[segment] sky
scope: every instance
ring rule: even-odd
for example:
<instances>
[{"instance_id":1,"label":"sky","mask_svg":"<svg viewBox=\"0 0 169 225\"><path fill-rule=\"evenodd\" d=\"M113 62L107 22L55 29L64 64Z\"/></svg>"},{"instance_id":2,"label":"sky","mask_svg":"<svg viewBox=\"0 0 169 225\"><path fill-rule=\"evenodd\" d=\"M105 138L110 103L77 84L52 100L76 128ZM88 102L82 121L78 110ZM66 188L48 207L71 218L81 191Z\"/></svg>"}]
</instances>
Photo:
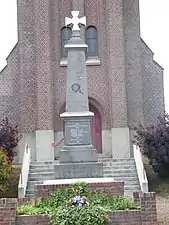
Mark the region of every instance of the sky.
<instances>
[{"instance_id":1,"label":"sky","mask_svg":"<svg viewBox=\"0 0 169 225\"><path fill-rule=\"evenodd\" d=\"M141 29L141 36L151 49L154 53L154 58L164 69L164 73L165 101L166 111L169 112L169 89L166 84L169 84L169 25L166 23L169 23L169 0L140 0ZM0 72L6 64L6 58L15 45L17 41L17 19L16 0L7 0L3 1L1 0L0 3Z\"/></svg>"}]
</instances>

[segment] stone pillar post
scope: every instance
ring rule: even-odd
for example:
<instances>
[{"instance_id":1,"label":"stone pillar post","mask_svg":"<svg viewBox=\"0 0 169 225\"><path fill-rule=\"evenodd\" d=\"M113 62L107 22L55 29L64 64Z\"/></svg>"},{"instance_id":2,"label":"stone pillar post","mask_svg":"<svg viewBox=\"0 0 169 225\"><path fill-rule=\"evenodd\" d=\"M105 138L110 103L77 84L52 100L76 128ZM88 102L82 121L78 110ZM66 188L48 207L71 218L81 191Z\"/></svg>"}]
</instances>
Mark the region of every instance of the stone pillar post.
<instances>
[{"instance_id":1,"label":"stone pillar post","mask_svg":"<svg viewBox=\"0 0 169 225\"><path fill-rule=\"evenodd\" d=\"M10 225L15 224L16 220L16 211L17 203L17 199L13 198L3 198L1 199L0 200L0 224L3 225Z\"/></svg>"},{"instance_id":2,"label":"stone pillar post","mask_svg":"<svg viewBox=\"0 0 169 225\"><path fill-rule=\"evenodd\" d=\"M123 9L123 0L106 0L107 27L108 45L108 71L110 88L111 100L110 104L111 106L111 112L112 142L112 156L115 158L122 158L126 157L126 158L130 157L130 137L128 125L127 107L126 84L125 60L124 43L124 32Z\"/></svg>"},{"instance_id":3,"label":"stone pillar post","mask_svg":"<svg viewBox=\"0 0 169 225\"><path fill-rule=\"evenodd\" d=\"M36 61L36 88L37 100L36 105L37 105L36 134L36 146L37 160L40 161L54 160L54 152L52 147L52 143L54 142L54 130L53 108L54 110L53 103L53 83L52 60L52 53L51 51L52 47L51 42L52 44L51 29L51 19L50 21L51 15L51 2L44 0L34 0L33 2L34 6L35 24L34 28L35 32L35 39Z\"/></svg>"},{"instance_id":4,"label":"stone pillar post","mask_svg":"<svg viewBox=\"0 0 169 225\"><path fill-rule=\"evenodd\" d=\"M17 0L18 14L18 38L20 53L20 73L19 71L20 86L16 86L19 90L20 108L20 128L24 135L23 139L19 142L19 151L18 156L20 164L23 158L23 154L26 142L28 143L32 151L32 160L35 160L36 156L35 149L35 140L31 138L35 136L36 124L36 67L35 50L35 46L34 39L35 41L34 26L33 1L25 0L26 1L21 0Z\"/></svg>"},{"instance_id":5,"label":"stone pillar post","mask_svg":"<svg viewBox=\"0 0 169 225\"><path fill-rule=\"evenodd\" d=\"M124 15L124 33L125 49L126 57L125 55L126 71L126 81L127 87L128 109L128 118L129 126L131 127L135 127L139 122L143 123L143 93L141 67L141 61L140 63L141 56L141 52L140 25L139 2L139 0L132 1L130 0L124 0L124 9L123 7Z\"/></svg>"},{"instance_id":6,"label":"stone pillar post","mask_svg":"<svg viewBox=\"0 0 169 225\"><path fill-rule=\"evenodd\" d=\"M157 218L156 201L156 197L155 193L151 192L144 193L140 192L141 193L136 192L134 194L133 192L134 202L137 204L141 206L141 217L142 225L157 225Z\"/></svg>"},{"instance_id":7,"label":"stone pillar post","mask_svg":"<svg viewBox=\"0 0 169 225\"><path fill-rule=\"evenodd\" d=\"M124 33L125 49L126 79L127 94L128 110L128 124L130 128L130 129L131 136L132 140L135 133L133 128L139 124L140 123L144 123L143 100L143 85L141 69L141 49L140 26L140 21L139 4L139 0L132 1L130 0L123 0L124 4L123 8L124 16ZM133 152L132 150L132 154L133 156Z\"/></svg>"}]
</instances>

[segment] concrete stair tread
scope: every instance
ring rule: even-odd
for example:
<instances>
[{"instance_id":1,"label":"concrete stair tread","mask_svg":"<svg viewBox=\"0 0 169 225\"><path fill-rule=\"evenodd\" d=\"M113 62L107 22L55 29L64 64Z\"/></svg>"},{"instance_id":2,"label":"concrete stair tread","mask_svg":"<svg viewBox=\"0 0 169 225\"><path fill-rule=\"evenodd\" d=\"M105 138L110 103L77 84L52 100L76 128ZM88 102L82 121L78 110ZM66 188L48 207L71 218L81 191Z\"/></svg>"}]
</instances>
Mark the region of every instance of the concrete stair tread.
<instances>
[{"instance_id":1,"label":"concrete stair tread","mask_svg":"<svg viewBox=\"0 0 169 225\"><path fill-rule=\"evenodd\" d=\"M45 172L33 173L29 173L30 175L33 174L40 175L44 175L53 174L53 170L52 172Z\"/></svg>"},{"instance_id":2,"label":"concrete stair tread","mask_svg":"<svg viewBox=\"0 0 169 225\"><path fill-rule=\"evenodd\" d=\"M136 173L132 170L134 169L130 170L132 169L123 169L123 170L119 168L120 169L106 169L104 168L103 170L106 174L106 172L119 173Z\"/></svg>"},{"instance_id":3,"label":"concrete stair tread","mask_svg":"<svg viewBox=\"0 0 169 225\"><path fill-rule=\"evenodd\" d=\"M103 167L106 168L110 169L111 168L115 168L113 169L117 168L121 168L123 166L121 165L117 165L113 164L109 165L110 164L104 164ZM124 164L123 167L124 168L135 168L135 164L129 165Z\"/></svg>"},{"instance_id":4,"label":"concrete stair tread","mask_svg":"<svg viewBox=\"0 0 169 225\"><path fill-rule=\"evenodd\" d=\"M122 178L126 178L127 176L134 179L137 179L137 176L134 174L127 174L129 175L124 174L120 174L121 179ZM115 177L113 178L119 177L118 173L116 174L108 173L104 173L104 176L102 177Z\"/></svg>"}]
</instances>

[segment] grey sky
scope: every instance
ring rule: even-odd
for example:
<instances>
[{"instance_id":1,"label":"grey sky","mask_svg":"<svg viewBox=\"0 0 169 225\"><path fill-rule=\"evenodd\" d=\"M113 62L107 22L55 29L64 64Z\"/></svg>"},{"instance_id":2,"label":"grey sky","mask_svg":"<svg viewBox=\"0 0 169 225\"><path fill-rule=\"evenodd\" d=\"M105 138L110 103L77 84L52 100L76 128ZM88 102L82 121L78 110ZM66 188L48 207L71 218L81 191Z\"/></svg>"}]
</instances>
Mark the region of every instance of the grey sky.
<instances>
[{"instance_id":1,"label":"grey sky","mask_svg":"<svg viewBox=\"0 0 169 225\"><path fill-rule=\"evenodd\" d=\"M152 50L154 53L154 59L165 69L164 73L165 95L166 109L169 113L169 87L166 86L169 84L169 30L168 26L169 20L169 0L140 0L141 25L141 36ZM0 3L0 29L1 33L0 38L0 71L6 64L6 58L16 43L17 41L17 25L16 18L17 20L16 5L16 0L6 0L1 2Z\"/></svg>"}]
</instances>

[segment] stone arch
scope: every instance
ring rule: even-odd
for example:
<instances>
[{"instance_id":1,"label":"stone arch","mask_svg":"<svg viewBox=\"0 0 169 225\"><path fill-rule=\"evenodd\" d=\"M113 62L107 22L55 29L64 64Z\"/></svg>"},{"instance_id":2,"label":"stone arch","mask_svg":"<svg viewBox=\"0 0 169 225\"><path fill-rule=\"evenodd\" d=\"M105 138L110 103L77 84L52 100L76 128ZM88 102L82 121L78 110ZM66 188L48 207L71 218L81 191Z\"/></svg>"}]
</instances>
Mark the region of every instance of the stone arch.
<instances>
[{"instance_id":1,"label":"stone arch","mask_svg":"<svg viewBox=\"0 0 169 225\"><path fill-rule=\"evenodd\" d=\"M98 101L91 97L89 97L89 107L91 105L96 108L99 113L101 117L102 120L104 116L103 110L101 105Z\"/></svg>"},{"instance_id":2,"label":"stone arch","mask_svg":"<svg viewBox=\"0 0 169 225\"><path fill-rule=\"evenodd\" d=\"M99 112L101 116L102 124L102 129L109 129L111 128L110 119L110 104L107 102L109 102L108 98L107 100L100 97L101 96L95 93L88 93L90 94L89 97L89 103L95 106Z\"/></svg>"},{"instance_id":3,"label":"stone arch","mask_svg":"<svg viewBox=\"0 0 169 225\"><path fill-rule=\"evenodd\" d=\"M91 99L89 99L89 110L94 113L94 117L93 117L91 126L92 130L92 136L93 144L96 149L98 153L102 153L102 117L103 117L101 108L98 105L95 100Z\"/></svg>"}]
</instances>

